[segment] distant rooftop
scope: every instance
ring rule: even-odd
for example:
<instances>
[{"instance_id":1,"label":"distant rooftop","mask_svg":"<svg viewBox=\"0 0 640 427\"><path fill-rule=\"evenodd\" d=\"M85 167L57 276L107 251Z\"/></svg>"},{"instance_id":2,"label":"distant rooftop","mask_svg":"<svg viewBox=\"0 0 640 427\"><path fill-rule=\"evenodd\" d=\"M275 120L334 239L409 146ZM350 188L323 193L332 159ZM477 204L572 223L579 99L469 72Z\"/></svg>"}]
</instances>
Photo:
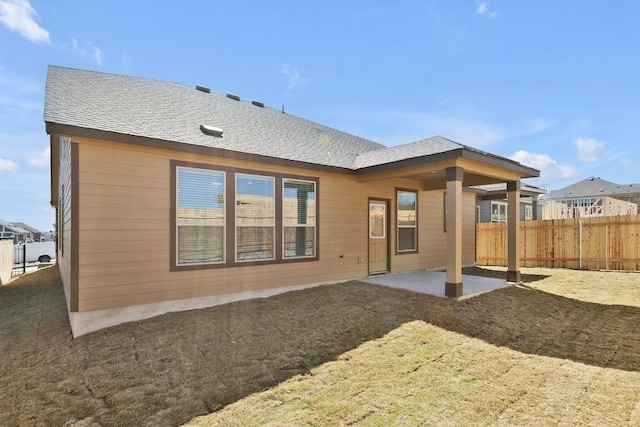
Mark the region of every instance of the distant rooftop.
<instances>
[{"instance_id":1,"label":"distant rooftop","mask_svg":"<svg viewBox=\"0 0 640 427\"><path fill-rule=\"evenodd\" d=\"M549 199L558 199L577 198L599 196L607 196L640 193L640 184L619 184L596 177L590 177L586 179L557 190L552 190L549 195Z\"/></svg>"}]
</instances>

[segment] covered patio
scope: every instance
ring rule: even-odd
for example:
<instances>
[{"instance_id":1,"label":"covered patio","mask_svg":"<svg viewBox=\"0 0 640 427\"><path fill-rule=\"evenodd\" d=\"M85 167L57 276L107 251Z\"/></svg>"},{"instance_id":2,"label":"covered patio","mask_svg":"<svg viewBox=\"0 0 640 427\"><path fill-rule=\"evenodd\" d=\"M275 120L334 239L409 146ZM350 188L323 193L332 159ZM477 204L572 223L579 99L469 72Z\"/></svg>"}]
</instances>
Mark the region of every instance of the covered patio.
<instances>
[{"instance_id":1,"label":"covered patio","mask_svg":"<svg viewBox=\"0 0 640 427\"><path fill-rule=\"evenodd\" d=\"M446 233L446 272L427 271L407 276L403 280L395 279L401 275L370 279L383 281L382 285L399 287L440 296L447 296L458 300L513 283L520 283L520 239L519 230L521 179L539 177L539 171L511 160L465 146L439 137L384 150L386 162L358 169L358 182L370 182L393 178L401 178L422 182L422 191L445 190L444 217L444 229ZM463 192L475 186L498 184L506 186L508 235L508 268L506 274L506 281L473 277L462 274L463 264L462 248L463 244Z\"/></svg>"},{"instance_id":2,"label":"covered patio","mask_svg":"<svg viewBox=\"0 0 640 427\"><path fill-rule=\"evenodd\" d=\"M361 282L380 285L392 288L409 290L414 292L428 294L444 298L449 296L445 294L445 288L441 285L445 282L447 273L443 271L420 271L393 275L373 276L360 280ZM461 279L464 283L463 294L454 298L458 300L463 300L498 289L514 285L514 282L508 282L503 279L463 274Z\"/></svg>"}]
</instances>

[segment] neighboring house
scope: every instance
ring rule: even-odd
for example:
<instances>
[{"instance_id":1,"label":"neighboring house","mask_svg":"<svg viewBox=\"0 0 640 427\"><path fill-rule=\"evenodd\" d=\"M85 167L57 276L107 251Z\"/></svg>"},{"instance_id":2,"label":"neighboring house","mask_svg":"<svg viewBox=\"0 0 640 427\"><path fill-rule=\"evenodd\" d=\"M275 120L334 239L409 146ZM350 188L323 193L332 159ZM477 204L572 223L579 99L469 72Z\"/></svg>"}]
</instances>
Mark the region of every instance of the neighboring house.
<instances>
[{"instance_id":1,"label":"neighboring house","mask_svg":"<svg viewBox=\"0 0 640 427\"><path fill-rule=\"evenodd\" d=\"M543 209L543 219L556 219L624 215L633 215L638 213L638 203L640 203L640 184L628 184L620 185L594 176L560 189L551 191L541 202Z\"/></svg>"},{"instance_id":2,"label":"neighboring house","mask_svg":"<svg viewBox=\"0 0 640 427\"><path fill-rule=\"evenodd\" d=\"M168 312L203 307L381 273L400 273L446 266L445 293L451 297L462 296L462 265L475 263L475 193L466 186L507 182L510 199L519 207L520 179L538 176L538 170L437 136L392 148L269 108L256 101L241 101L238 96L214 94L207 88L125 76L49 66L43 116L51 142L52 176L51 198L57 213L58 261L74 336L107 326ZM508 280L520 280L518 252L509 251ZM513 249L518 247L517 221L511 221L509 236Z\"/></svg>"},{"instance_id":3,"label":"neighboring house","mask_svg":"<svg viewBox=\"0 0 640 427\"><path fill-rule=\"evenodd\" d=\"M15 244L22 242L29 241L34 241L34 234L29 230L23 228L15 224L20 224L18 223L11 223L1 220L0 221L0 239L12 239Z\"/></svg>"},{"instance_id":4,"label":"neighboring house","mask_svg":"<svg viewBox=\"0 0 640 427\"><path fill-rule=\"evenodd\" d=\"M476 222L507 222L507 197L506 184L500 183L498 184L492 184L472 187L477 191ZM546 193L545 189L528 184L522 183L520 195L520 221L525 221L541 219L538 203L538 198Z\"/></svg>"},{"instance_id":5,"label":"neighboring house","mask_svg":"<svg viewBox=\"0 0 640 427\"><path fill-rule=\"evenodd\" d=\"M28 225L21 222L12 222L11 224L29 232L31 237L30 237L32 241L37 242L43 241L42 236L42 232Z\"/></svg>"}]
</instances>

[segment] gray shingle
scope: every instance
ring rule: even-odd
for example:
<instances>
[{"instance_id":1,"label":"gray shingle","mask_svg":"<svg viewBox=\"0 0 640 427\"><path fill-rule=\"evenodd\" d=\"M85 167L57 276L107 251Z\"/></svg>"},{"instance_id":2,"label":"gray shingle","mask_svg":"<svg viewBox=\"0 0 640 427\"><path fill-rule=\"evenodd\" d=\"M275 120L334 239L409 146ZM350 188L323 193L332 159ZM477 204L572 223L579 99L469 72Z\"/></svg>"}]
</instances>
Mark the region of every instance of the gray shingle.
<instances>
[{"instance_id":1,"label":"gray shingle","mask_svg":"<svg viewBox=\"0 0 640 427\"><path fill-rule=\"evenodd\" d=\"M489 154L438 136L407 144L390 147L336 130L271 108L255 105L250 102L233 100L224 95L204 92L192 86L169 82L54 66L49 66L46 86L44 116L45 122L193 145L222 149L244 153L354 170L415 158L428 156L462 148L504 161L507 166L519 164L510 160ZM202 124L223 129L223 137L206 135L199 129Z\"/></svg>"},{"instance_id":2,"label":"gray shingle","mask_svg":"<svg viewBox=\"0 0 640 427\"><path fill-rule=\"evenodd\" d=\"M221 94L200 92L193 86L141 78L50 66L48 72L45 101L44 120L48 122L197 145L226 149L234 151L344 168L350 168L357 155L363 152L383 148L383 145L287 114L272 108L263 108L246 101L234 101ZM206 135L199 130L201 124L219 127L224 131L222 139Z\"/></svg>"},{"instance_id":3,"label":"gray shingle","mask_svg":"<svg viewBox=\"0 0 640 427\"><path fill-rule=\"evenodd\" d=\"M609 195L618 195L634 193L640 193L640 184L619 184L596 177L591 177L583 180L560 189L551 191L549 195L549 199L560 199L582 197L602 196Z\"/></svg>"}]
</instances>

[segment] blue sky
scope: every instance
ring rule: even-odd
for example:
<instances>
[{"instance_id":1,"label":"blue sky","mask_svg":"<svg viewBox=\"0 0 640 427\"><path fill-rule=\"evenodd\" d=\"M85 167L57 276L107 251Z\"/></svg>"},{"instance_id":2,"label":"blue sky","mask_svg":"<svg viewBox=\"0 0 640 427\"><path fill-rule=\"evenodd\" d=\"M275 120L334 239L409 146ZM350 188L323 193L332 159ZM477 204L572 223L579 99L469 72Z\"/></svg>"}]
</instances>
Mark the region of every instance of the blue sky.
<instances>
[{"instance_id":1,"label":"blue sky","mask_svg":"<svg viewBox=\"0 0 640 427\"><path fill-rule=\"evenodd\" d=\"M640 51L637 32L640 3L628 1L608 3L597 2L519 1L494 0L378 1L198 1L181 2L70 0L66 1L0 0L0 219L22 222L44 230L53 230L54 214L49 205L49 156L42 109L47 64L53 64L207 86L220 93L235 93L246 99L256 99L286 112L392 146L437 135L534 166L542 171L541 178L529 182L555 189L593 175L622 184L640 182L640 83Z\"/></svg>"}]
</instances>

